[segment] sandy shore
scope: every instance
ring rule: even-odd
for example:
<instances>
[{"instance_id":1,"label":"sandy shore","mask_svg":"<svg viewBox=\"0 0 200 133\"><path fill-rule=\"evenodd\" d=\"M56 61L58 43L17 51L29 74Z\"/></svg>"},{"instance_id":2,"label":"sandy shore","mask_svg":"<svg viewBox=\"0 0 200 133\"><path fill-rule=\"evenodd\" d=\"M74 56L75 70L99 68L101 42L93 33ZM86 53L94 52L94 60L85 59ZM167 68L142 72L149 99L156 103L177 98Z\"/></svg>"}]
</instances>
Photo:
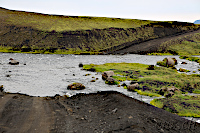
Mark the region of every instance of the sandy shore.
<instances>
[{"instance_id":1,"label":"sandy shore","mask_svg":"<svg viewBox=\"0 0 200 133\"><path fill-rule=\"evenodd\" d=\"M106 132L113 133L117 132L124 133L158 133L162 132L167 133L173 133L177 132L186 133L196 133L200 132L200 124L187 120L163 110L152 106L134 99L126 96L117 92L101 92L94 94L79 94L75 96L68 98L63 96L47 97L33 97L25 95L19 94L7 94L0 92L0 133L4 132L13 133L13 132L24 133L38 132L45 133L49 132L54 133L54 132L63 133L63 132L70 133L99 133Z\"/></svg>"}]
</instances>

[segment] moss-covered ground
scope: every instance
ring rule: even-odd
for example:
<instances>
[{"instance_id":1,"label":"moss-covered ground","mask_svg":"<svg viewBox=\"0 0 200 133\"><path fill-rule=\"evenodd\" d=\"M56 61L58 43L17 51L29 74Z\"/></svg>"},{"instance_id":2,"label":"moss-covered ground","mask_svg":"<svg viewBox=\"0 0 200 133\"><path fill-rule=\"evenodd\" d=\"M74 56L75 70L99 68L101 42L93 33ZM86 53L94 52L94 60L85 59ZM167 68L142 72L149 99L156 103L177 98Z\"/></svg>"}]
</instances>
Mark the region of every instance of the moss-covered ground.
<instances>
[{"instance_id":1,"label":"moss-covered ground","mask_svg":"<svg viewBox=\"0 0 200 133\"><path fill-rule=\"evenodd\" d=\"M158 53L151 53L149 54L158 55L200 55L200 33L197 33L193 34L178 38L174 40L170 40L165 42L162 44L161 45L158 51L156 52Z\"/></svg>"},{"instance_id":2,"label":"moss-covered ground","mask_svg":"<svg viewBox=\"0 0 200 133\"><path fill-rule=\"evenodd\" d=\"M200 93L200 75L196 74L189 75L182 73L178 73L176 69L169 68L163 67L154 67L154 70L150 70L146 69L150 66L144 64L134 63L107 63L105 64L97 65L93 64L85 65L82 67L86 70L94 70L98 72L109 71L111 70L115 72L115 76L112 77L119 81L130 80L139 83L139 89L134 90L142 95L153 96L160 96L159 91L160 91L162 87L167 87L174 86L181 90L179 91L181 92L175 94L173 97L164 99L156 100L152 101L151 103L156 106L167 110L173 113L173 109L170 109L171 105L172 106L177 110L179 111L178 115L185 116L192 116L197 117L199 112L198 111L200 106L200 102L197 102L200 98L195 98L191 97L191 100L192 107L190 108L185 108L182 113L180 110L186 106L182 106L181 101L186 101L186 103L190 101L190 100L185 99L190 97L185 97L181 95L190 92L196 93ZM192 100L196 99L196 102ZM192 103L193 101L195 104Z\"/></svg>"},{"instance_id":3,"label":"moss-covered ground","mask_svg":"<svg viewBox=\"0 0 200 133\"><path fill-rule=\"evenodd\" d=\"M161 108L178 115L180 116L191 117L200 117L200 96L196 96L182 95L175 95L171 98L157 99L152 100L151 103L153 105L159 108Z\"/></svg>"},{"instance_id":4,"label":"moss-covered ground","mask_svg":"<svg viewBox=\"0 0 200 133\"><path fill-rule=\"evenodd\" d=\"M37 54L68 54L83 55L96 55L103 54L102 52L90 51L83 51L79 50L75 51L76 50L70 49L66 50L58 49L55 50L46 48L44 49L45 48L39 49L33 49L30 51L23 51L19 49L16 50L11 47L0 47L0 52L5 53L22 53Z\"/></svg>"},{"instance_id":5,"label":"moss-covered ground","mask_svg":"<svg viewBox=\"0 0 200 133\"><path fill-rule=\"evenodd\" d=\"M178 57L181 59L186 59L187 60L196 62L200 64L200 58L199 57L195 57L187 55L182 56Z\"/></svg>"}]
</instances>

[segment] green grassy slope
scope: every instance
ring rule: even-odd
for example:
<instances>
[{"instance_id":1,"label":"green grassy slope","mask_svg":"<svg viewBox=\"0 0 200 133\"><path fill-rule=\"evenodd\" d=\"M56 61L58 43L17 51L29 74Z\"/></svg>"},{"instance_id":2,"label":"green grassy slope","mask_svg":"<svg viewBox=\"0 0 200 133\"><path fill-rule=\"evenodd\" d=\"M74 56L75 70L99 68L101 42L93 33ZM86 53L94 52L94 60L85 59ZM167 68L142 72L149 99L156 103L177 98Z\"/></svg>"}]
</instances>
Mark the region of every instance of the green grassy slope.
<instances>
[{"instance_id":1,"label":"green grassy slope","mask_svg":"<svg viewBox=\"0 0 200 133\"><path fill-rule=\"evenodd\" d=\"M164 22L148 21L132 19L104 18L106 17L90 17L68 16L48 15L36 13L25 12L17 11L13 11L1 8L0 9L0 47L1 45L0 52L27 52L31 51L34 53L62 53L93 52L106 51L109 49L114 49L117 47L123 48L125 43L129 45L133 42L140 42L161 37L169 36L175 34L197 29L198 27L194 25L189 23L173 22Z\"/></svg>"},{"instance_id":2,"label":"green grassy slope","mask_svg":"<svg viewBox=\"0 0 200 133\"><path fill-rule=\"evenodd\" d=\"M161 45L158 52L161 53L168 53L180 55L200 55L200 33L194 33L196 34L189 35L182 37L172 40L167 41L162 44Z\"/></svg>"},{"instance_id":3,"label":"green grassy slope","mask_svg":"<svg viewBox=\"0 0 200 133\"><path fill-rule=\"evenodd\" d=\"M140 27L141 25L145 25L153 22L155 21L149 21L133 19L125 19L115 18L97 17L77 16L67 16L51 15L35 13L26 12L18 11L13 11L0 8L0 20L4 19L3 20L2 23L20 26L25 26L29 27L30 26L35 29L37 29L43 31L50 31L54 30L58 32L67 31L85 30L100 29L108 28L112 27L123 28L131 28Z\"/></svg>"}]
</instances>

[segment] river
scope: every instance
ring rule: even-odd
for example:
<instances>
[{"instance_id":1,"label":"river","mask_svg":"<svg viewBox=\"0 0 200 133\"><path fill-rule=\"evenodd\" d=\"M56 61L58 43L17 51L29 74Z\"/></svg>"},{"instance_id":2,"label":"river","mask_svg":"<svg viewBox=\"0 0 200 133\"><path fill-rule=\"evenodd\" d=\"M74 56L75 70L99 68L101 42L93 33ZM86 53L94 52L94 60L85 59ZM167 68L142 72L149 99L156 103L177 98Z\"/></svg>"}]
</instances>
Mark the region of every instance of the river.
<instances>
[{"instance_id":1,"label":"river","mask_svg":"<svg viewBox=\"0 0 200 133\"><path fill-rule=\"evenodd\" d=\"M91 93L95 92L100 91L112 90L121 92L129 96L135 95L135 92L130 92L126 90L122 87L118 87L105 84L103 80L101 80L101 75L94 72L90 72L82 70L78 67L79 63L88 64L100 64L116 62L139 63L152 65L156 65L156 62L163 59L168 56L159 56L137 55L132 54L126 55L67 55L33 54L9 53L0 53L0 75L1 83L4 87L7 92L27 94L33 96L53 96L56 94L62 95L66 94L70 96L79 93ZM194 71L199 74L199 67L198 63L188 61L183 59L179 59L179 56L170 56L178 60L177 68L183 68L191 70L191 72ZM80 82L86 86L86 90L80 90L76 91L72 90L66 90L67 86L74 82ZM8 63L10 58L15 59L21 63L18 65L9 65ZM92 77L98 78L97 82L90 82L92 79ZM181 64L182 61L189 63L187 64ZM88 76L83 76L86 74L92 74Z\"/></svg>"},{"instance_id":2,"label":"river","mask_svg":"<svg viewBox=\"0 0 200 133\"><path fill-rule=\"evenodd\" d=\"M187 74L192 74L194 70L196 74L199 74L199 64L197 63L182 59L179 59L179 56L163 56L141 55L132 54L122 55L67 55L33 54L11 53L0 53L0 85L4 85L5 90L6 92L26 94L32 96L38 96L42 97L49 96L53 96L57 94L62 95L66 95L70 96L75 95L78 93L94 93L98 91L117 91L122 93L128 96L139 100L148 103L156 97L141 96L136 93L138 92L132 92L128 91L122 87L118 87L114 85L109 85L105 84L101 77L101 73L91 72L85 71L78 67L79 63L88 64L100 64L116 62L117 63L121 62L132 63L138 63L152 65L156 65L156 62L162 60L166 57L173 57L177 59L178 63L176 66L177 69L182 68L189 69L191 72ZM81 90L67 90L67 86L74 82L79 82L85 85L87 89ZM15 59L21 63L18 65L9 65L8 63L10 58ZM89 82L93 79L93 77L100 79L95 82ZM181 62L187 62L187 64L181 64ZM92 74L88 76L83 76L87 74ZM194 121L200 121L198 118Z\"/></svg>"}]
</instances>

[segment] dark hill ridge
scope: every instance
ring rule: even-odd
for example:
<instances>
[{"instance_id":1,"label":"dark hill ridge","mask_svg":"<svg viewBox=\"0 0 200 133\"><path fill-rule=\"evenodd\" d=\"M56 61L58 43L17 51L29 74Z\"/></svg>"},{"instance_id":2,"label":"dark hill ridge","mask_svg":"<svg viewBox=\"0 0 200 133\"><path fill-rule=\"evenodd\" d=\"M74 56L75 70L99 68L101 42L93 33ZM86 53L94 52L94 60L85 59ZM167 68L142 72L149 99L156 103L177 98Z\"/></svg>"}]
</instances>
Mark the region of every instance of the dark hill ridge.
<instances>
[{"instance_id":1,"label":"dark hill ridge","mask_svg":"<svg viewBox=\"0 0 200 133\"><path fill-rule=\"evenodd\" d=\"M6 25L0 25L0 45L6 47L11 47L16 50L22 50L23 47L30 48L30 50L39 49L51 48L56 49L64 49L68 50L69 49L75 50L90 51L109 51L115 49L115 47L119 48L123 48L128 43L138 42L142 42L162 37L170 36L176 34L181 34L192 31L198 29L191 26L186 26L188 27L177 25L171 25L171 27L159 27L158 25L154 26L150 25L144 26L137 28L128 28L130 29L118 28L97 29L89 30L77 31L55 32L56 31L49 32L41 31L34 29L30 27L22 27Z\"/></svg>"},{"instance_id":2,"label":"dark hill ridge","mask_svg":"<svg viewBox=\"0 0 200 133\"><path fill-rule=\"evenodd\" d=\"M196 30L200 27L192 23L180 22L162 22L122 19L90 17L69 17L38 14L0 9L0 15L1 13L0 22L1 22L0 29L0 46L11 49L15 51L21 51L23 52L39 50L54 52L58 49L66 51L81 51L85 52L98 51L102 52L115 53L115 51L129 47L136 43L140 43L151 40L164 37L178 34L182 34ZM66 31L64 27L68 27L68 31L66 28ZM84 25L83 27L82 22Z\"/></svg>"},{"instance_id":3,"label":"dark hill ridge","mask_svg":"<svg viewBox=\"0 0 200 133\"><path fill-rule=\"evenodd\" d=\"M24 95L18 94L2 94L0 91L0 132L18 132L23 133L30 132L53 133L57 132L68 133L91 133L95 132L118 133L158 133L162 132L169 133L175 133L179 132L184 133L198 133L200 130L200 124L187 120L182 118L177 115L172 114L164 110L154 107L150 105L131 98L124 95L118 92L114 92L100 92L93 94L79 94L70 98L62 96L48 97L32 97Z\"/></svg>"}]
</instances>

